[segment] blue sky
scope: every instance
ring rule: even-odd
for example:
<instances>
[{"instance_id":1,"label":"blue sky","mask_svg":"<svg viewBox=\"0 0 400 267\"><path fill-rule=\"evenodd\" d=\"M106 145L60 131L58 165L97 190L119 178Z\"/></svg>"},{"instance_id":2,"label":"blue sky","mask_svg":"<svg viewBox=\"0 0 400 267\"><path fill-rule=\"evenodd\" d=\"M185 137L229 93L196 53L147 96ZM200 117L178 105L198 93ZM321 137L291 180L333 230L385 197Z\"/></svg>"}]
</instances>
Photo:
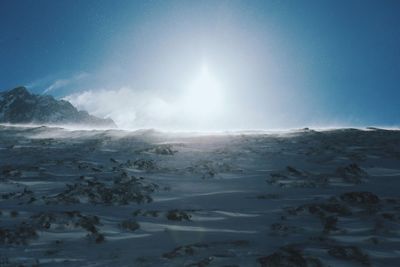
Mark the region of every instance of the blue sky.
<instances>
[{"instance_id":1,"label":"blue sky","mask_svg":"<svg viewBox=\"0 0 400 267\"><path fill-rule=\"evenodd\" d=\"M57 97L65 97L79 107L100 116L110 116L126 126L137 127L164 127L169 126L203 128L284 128L288 127L352 125L357 126L374 125L395 126L400 124L400 15L400 1L394 1L133 1L58 1L0 0L0 91L24 84L33 92L51 94ZM208 80L217 81L211 87L220 89L219 101L206 99L212 92L199 86L211 86L203 81L192 87L206 64ZM178 98L187 101L201 101L195 107L217 105L221 107L207 113L184 109ZM178 115L183 113L192 114L183 119ZM187 123L194 120L203 121L196 124ZM215 117L212 122L204 117ZM114 103L104 103L111 98ZM194 88L203 92L193 93ZM130 116L129 121L122 115Z\"/></svg>"}]
</instances>

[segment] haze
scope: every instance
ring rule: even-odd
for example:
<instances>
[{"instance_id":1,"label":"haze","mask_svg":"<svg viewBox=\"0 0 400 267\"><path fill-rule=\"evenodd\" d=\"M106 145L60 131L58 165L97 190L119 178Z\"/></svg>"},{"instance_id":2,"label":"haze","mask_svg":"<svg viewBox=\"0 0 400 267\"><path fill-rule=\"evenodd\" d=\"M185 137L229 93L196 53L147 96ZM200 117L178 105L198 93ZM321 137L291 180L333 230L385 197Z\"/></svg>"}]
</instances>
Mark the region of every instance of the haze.
<instances>
[{"instance_id":1,"label":"haze","mask_svg":"<svg viewBox=\"0 0 400 267\"><path fill-rule=\"evenodd\" d=\"M101 117L110 117L122 128L149 128L181 130L269 129L314 126L398 126L400 115L398 106L400 74L400 16L400 5L397 1L44 1L2 1L0 5L0 89L5 90L24 84L33 92L67 99L79 108Z\"/></svg>"}]
</instances>

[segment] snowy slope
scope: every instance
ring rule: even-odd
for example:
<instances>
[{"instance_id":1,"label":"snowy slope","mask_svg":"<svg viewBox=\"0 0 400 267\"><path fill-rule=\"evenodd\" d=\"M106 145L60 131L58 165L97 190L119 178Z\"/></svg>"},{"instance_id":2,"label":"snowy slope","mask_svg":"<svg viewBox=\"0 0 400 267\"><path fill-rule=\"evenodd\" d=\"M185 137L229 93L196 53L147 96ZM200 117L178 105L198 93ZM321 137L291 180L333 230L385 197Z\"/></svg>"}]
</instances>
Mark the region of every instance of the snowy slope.
<instances>
[{"instance_id":1,"label":"snowy slope","mask_svg":"<svg viewBox=\"0 0 400 267\"><path fill-rule=\"evenodd\" d=\"M170 134L151 131L68 131L61 128L0 126L0 266L32 265L49 266L400 266L400 195L400 131L341 129L326 131L306 130L276 133L195 135L191 134Z\"/></svg>"}]
</instances>

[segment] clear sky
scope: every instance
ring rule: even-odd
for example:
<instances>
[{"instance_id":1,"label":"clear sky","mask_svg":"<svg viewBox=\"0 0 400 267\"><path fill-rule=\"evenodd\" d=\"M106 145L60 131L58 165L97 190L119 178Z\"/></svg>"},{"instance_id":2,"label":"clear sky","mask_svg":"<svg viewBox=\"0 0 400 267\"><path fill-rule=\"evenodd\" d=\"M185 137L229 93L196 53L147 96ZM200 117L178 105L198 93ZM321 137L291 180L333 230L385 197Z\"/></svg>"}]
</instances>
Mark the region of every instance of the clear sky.
<instances>
[{"instance_id":1,"label":"clear sky","mask_svg":"<svg viewBox=\"0 0 400 267\"><path fill-rule=\"evenodd\" d=\"M400 120L400 1L351 1L347 0L267 1L155 1L48 0L0 0L0 91L24 84L33 92L67 99L80 108L101 116L110 116L122 127L138 128L142 127L210 129L263 129L314 126L399 126Z\"/></svg>"}]
</instances>

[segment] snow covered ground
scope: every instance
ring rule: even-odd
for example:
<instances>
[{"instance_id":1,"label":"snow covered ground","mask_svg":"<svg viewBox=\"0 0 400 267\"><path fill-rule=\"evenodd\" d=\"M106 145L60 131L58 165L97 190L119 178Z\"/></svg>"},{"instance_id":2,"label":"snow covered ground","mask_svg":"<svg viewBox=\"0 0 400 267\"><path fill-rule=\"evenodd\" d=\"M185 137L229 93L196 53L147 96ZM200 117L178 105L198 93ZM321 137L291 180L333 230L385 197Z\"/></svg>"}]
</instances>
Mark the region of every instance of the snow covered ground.
<instances>
[{"instance_id":1,"label":"snow covered ground","mask_svg":"<svg viewBox=\"0 0 400 267\"><path fill-rule=\"evenodd\" d=\"M1 125L0 130L0 266L233 266L400 266L400 131L373 129L364 130L342 129L320 131L308 130L269 133L185 134L162 133L154 131L75 131L52 127L18 127Z\"/></svg>"}]
</instances>

